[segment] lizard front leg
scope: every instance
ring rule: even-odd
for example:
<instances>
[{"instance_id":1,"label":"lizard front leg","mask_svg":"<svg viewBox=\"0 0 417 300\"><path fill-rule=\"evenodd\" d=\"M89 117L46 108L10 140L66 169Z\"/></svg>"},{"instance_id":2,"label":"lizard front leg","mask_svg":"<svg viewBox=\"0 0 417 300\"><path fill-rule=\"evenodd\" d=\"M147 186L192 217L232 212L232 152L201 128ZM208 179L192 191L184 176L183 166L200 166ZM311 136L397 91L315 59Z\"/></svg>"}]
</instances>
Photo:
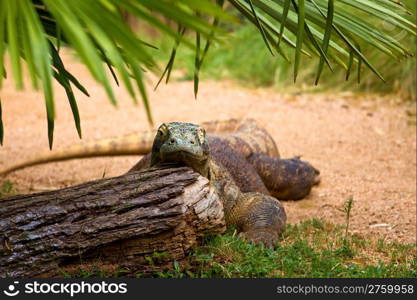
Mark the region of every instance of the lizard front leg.
<instances>
[{"instance_id":1,"label":"lizard front leg","mask_svg":"<svg viewBox=\"0 0 417 300\"><path fill-rule=\"evenodd\" d=\"M309 163L298 158L285 159L273 158L259 154L253 154L246 159L253 165L271 194L278 199L287 200L298 200L303 198L308 195L312 187L320 182L320 172Z\"/></svg>"},{"instance_id":2,"label":"lizard front leg","mask_svg":"<svg viewBox=\"0 0 417 300\"><path fill-rule=\"evenodd\" d=\"M256 243L260 243L270 248L278 241L279 235L285 230L286 216L284 208L278 200L271 196L258 192L242 192L235 183L227 170L222 168L215 163L210 162L210 168L209 179L214 188L216 189L223 204L226 224L229 226L236 226L241 233L239 234L245 239Z\"/></svg>"},{"instance_id":3,"label":"lizard front leg","mask_svg":"<svg viewBox=\"0 0 417 300\"><path fill-rule=\"evenodd\" d=\"M276 199L268 195L252 192L254 193L242 193L240 199L226 217L227 224L236 225L241 232L240 234L245 240L259 244L263 244L267 247L272 249L278 240L280 234L284 231L287 217L283 205Z\"/></svg>"}]
</instances>

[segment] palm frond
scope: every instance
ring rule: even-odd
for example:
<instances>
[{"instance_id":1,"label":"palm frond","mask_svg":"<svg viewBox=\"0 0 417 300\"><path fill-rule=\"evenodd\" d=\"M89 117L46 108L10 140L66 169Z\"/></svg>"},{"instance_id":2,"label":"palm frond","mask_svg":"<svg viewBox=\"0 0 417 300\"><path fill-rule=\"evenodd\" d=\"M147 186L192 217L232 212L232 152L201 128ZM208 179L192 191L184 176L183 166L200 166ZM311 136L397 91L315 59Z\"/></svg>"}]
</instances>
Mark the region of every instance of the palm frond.
<instances>
[{"instance_id":1,"label":"palm frond","mask_svg":"<svg viewBox=\"0 0 417 300\"><path fill-rule=\"evenodd\" d=\"M281 41L294 50L294 79L300 67L303 56L318 57L316 84L325 65L331 70L337 65L345 69L347 79L355 64L360 75L362 63L382 79L382 75L369 61L366 54L361 51L361 44L369 44L392 59L400 59L413 54L394 35L374 25L381 21L394 26L408 35L416 35L416 26L409 16L409 11L397 1L387 0L258 0L180 0L176 1L166 0L155 1L151 0L73 0L69 1L45 0L0 0L0 90L6 73L4 65L4 52L8 51L11 64L11 73L17 89L23 88L22 64L26 64L32 86L43 90L47 114L49 143L52 148L55 111L52 81L56 80L65 90L73 115L76 129L81 138L81 122L73 87L88 95L88 90L66 69L58 51L63 44L73 48L96 81L103 87L112 103L117 106L117 99L112 90L111 77L116 83L124 86L135 102L138 93L144 104L148 121L152 123L152 115L144 83L144 71L161 73L153 54L156 49L133 32L123 18L122 10L143 21L163 34L170 36L174 42L171 56L158 84L166 77L167 83L174 63L178 46L182 44L195 50L194 90L197 95L199 80L199 73L206 54L211 44L216 42L218 34L224 34L223 25L231 22L237 24L237 20L223 4L227 2L244 18L255 25L270 52L290 60L281 47ZM177 24L178 30L172 27L172 23ZM194 33L195 39L191 38L189 33Z\"/></svg>"}]
</instances>

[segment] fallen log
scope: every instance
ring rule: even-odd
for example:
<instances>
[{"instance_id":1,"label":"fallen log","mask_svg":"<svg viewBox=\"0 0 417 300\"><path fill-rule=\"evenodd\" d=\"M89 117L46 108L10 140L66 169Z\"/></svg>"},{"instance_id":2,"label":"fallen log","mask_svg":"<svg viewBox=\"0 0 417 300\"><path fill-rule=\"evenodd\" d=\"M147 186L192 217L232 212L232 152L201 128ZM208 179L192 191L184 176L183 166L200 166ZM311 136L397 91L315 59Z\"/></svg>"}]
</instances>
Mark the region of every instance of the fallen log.
<instances>
[{"instance_id":1,"label":"fallen log","mask_svg":"<svg viewBox=\"0 0 417 300\"><path fill-rule=\"evenodd\" d=\"M59 190L40 193L14 196L0 200L0 278L9 277L58 276L66 269L76 265L87 264L92 261L99 261L103 268L107 265L127 270L131 273L158 270L165 264L183 260L191 249L199 244L204 235L224 232L225 228L222 204L206 178L200 176L187 167L165 167L129 173L118 177L97 180ZM160 253L158 261L149 264L149 257L156 253Z\"/></svg>"}]
</instances>

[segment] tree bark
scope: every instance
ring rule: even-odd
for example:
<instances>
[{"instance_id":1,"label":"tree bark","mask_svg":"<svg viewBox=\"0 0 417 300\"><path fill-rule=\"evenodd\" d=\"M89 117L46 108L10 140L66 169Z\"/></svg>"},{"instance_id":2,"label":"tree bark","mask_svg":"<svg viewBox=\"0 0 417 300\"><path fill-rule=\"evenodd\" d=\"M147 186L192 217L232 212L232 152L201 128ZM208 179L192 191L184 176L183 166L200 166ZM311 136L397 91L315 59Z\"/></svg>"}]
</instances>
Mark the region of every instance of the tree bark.
<instances>
[{"instance_id":1,"label":"tree bark","mask_svg":"<svg viewBox=\"0 0 417 300\"><path fill-rule=\"evenodd\" d=\"M190 249L198 245L204 235L224 232L225 226L222 204L206 178L202 177L187 167L166 167L129 173L119 177L98 180L50 192L16 196L0 200L0 277L11 277L56 276L76 266L100 263L100 267L124 268L128 273L145 272L156 270L173 261L182 261Z\"/></svg>"}]
</instances>

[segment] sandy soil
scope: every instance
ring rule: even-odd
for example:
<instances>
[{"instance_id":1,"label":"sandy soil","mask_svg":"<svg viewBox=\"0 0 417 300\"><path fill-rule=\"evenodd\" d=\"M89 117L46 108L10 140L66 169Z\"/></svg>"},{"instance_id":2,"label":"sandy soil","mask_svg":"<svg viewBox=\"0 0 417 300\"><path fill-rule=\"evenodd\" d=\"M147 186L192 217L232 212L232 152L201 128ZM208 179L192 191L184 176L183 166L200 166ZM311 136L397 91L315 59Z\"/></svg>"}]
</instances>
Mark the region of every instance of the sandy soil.
<instances>
[{"instance_id":1,"label":"sandy soil","mask_svg":"<svg viewBox=\"0 0 417 300\"><path fill-rule=\"evenodd\" d=\"M272 133L284 158L300 155L321 170L322 182L306 199L297 202L289 201L284 203L290 223L296 223L306 218L317 217L337 223L345 224L344 214L340 210L347 199L353 195L354 203L351 219L351 232L357 232L367 236L410 243L416 241L416 127L409 122L406 112L411 107L396 103L395 99L384 99L368 95L359 99L350 94L284 94L268 89L247 89L228 82L201 82L198 100L194 100L192 82L177 82L161 85L156 92L149 92L156 125L170 120L198 122L219 119L251 117L256 119ZM46 150L48 146L43 98L41 94L33 91L16 92L9 79L0 92L5 130L4 146L0 150L0 167L4 167L33 153ZM104 92L77 61L67 56L67 66L90 91L90 99L77 92L82 122L84 141L149 129L142 105L134 106L125 90L115 87L120 109L116 110L107 100ZM15 182L21 192L63 187L94 179L122 174L137 161L138 157L119 157L115 158L98 158L56 163L33 167L13 173L4 178ZM64 91L56 87L57 116L54 147L60 147L79 142Z\"/></svg>"}]
</instances>

